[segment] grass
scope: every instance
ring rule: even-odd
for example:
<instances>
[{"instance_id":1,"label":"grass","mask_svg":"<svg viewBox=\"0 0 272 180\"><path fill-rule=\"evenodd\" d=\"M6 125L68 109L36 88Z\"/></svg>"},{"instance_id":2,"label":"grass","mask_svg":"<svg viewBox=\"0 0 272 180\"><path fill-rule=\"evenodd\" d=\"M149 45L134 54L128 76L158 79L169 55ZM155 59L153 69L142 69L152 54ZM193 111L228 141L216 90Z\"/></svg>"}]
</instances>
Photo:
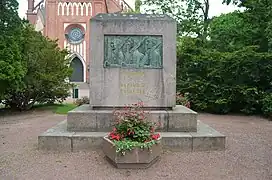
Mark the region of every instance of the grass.
<instances>
[{"instance_id":1,"label":"grass","mask_svg":"<svg viewBox=\"0 0 272 180\"><path fill-rule=\"evenodd\" d=\"M42 110L50 110L57 114L67 114L68 112L69 111L77 107L77 105L73 104L37 104L39 105L34 105L33 109Z\"/></svg>"}]
</instances>

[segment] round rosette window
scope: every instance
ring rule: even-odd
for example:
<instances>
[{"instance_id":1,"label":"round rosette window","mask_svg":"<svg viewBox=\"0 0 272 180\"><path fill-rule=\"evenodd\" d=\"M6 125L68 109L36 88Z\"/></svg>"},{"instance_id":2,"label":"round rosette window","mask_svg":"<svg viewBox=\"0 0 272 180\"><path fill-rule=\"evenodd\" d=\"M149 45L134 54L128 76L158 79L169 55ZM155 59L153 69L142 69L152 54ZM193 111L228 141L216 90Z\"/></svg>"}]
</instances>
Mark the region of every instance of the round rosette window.
<instances>
[{"instance_id":1,"label":"round rosette window","mask_svg":"<svg viewBox=\"0 0 272 180\"><path fill-rule=\"evenodd\" d=\"M65 35L68 41L72 44L77 44L81 43L84 39L84 37L85 35L82 27L77 25L75 25L67 27Z\"/></svg>"}]
</instances>

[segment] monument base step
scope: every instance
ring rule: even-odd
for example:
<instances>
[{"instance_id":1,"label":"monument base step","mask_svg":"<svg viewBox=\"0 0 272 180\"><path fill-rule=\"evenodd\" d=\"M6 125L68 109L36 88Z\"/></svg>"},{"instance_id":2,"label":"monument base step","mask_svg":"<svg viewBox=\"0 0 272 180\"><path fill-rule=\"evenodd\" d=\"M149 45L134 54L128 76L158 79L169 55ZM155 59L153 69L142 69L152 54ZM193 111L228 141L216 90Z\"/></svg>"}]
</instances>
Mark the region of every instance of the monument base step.
<instances>
[{"instance_id":1,"label":"monument base step","mask_svg":"<svg viewBox=\"0 0 272 180\"><path fill-rule=\"evenodd\" d=\"M94 110L88 105L82 105L68 112L67 119L67 127L68 131L75 132L106 132L111 131L112 127L115 122L112 110L105 109L103 110ZM178 105L171 110L167 109L163 110L152 110L148 111L147 118L154 122L161 124L160 131L169 132L197 132L197 113L186 107Z\"/></svg>"},{"instance_id":2,"label":"monument base step","mask_svg":"<svg viewBox=\"0 0 272 180\"><path fill-rule=\"evenodd\" d=\"M104 137L109 133L107 132L67 132L67 120L61 122L55 126L49 129L38 137L38 146L40 150L75 152L76 151L81 151L93 149L100 148ZM161 132L163 148L176 151L183 151L187 152L196 151L225 150L225 141L226 137L220 133L209 126L205 124L200 121L197 121L197 132Z\"/></svg>"}]
</instances>

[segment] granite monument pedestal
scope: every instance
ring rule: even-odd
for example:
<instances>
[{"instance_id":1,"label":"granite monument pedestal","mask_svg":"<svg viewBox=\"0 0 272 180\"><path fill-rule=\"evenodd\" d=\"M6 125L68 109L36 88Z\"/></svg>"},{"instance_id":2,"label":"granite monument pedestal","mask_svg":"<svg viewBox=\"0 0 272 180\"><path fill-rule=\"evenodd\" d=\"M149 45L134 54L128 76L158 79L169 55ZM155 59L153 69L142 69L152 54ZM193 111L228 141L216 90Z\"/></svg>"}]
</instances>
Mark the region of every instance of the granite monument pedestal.
<instances>
[{"instance_id":1,"label":"granite monument pedestal","mask_svg":"<svg viewBox=\"0 0 272 180\"><path fill-rule=\"evenodd\" d=\"M171 18L166 15L103 14L99 14L90 20L90 53L91 57L90 62L90 104L81 106L69 112L67 116L67 119L39 136L39 149L66 151L72 151L85 150L101 147L104 138L111 129L114 120L113 115L113 109L123 107L126 105L136 103L140 101L144 103L144 108L150 112L149 119L155 122L159 122L161 126L157 131L161 132L163 148L182 151L221 150L225 150L225 136L208 126L199 121L197 117L197 113L183 106L176 106L176 22Z\"/></svg>"}]
</instances>

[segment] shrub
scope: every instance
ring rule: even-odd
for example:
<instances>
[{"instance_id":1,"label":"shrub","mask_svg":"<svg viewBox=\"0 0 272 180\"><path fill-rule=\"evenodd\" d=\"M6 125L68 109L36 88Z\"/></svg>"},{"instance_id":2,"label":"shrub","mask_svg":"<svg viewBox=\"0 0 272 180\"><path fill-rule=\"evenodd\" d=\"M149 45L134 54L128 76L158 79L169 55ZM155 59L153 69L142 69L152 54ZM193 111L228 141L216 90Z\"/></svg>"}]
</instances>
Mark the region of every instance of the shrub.
<instances>
[{"instance_id":1,"label":"shrub","mask_svg":"<svg viewBox=\"0 0 272 180\"><path fill-rule=\"evenodd\" d=\"M25 73L21 77L19 82L10 82L7 89L6 89L2 98L2 103L9 107L14 109L25 110L32 108L35 103L52 103L56 101L61 102L67 97L69 96L69 90L72 85L65 80L71 75L72 70L69 68L70 60L66 58L69 53L65 50L61 50L55 40L51 40L35 30L30 24L24 24L20 38L20 44L21 42L20 50L21 52L19 60L23 66Z\"/></svg>"},{"instance_id":2,"label":"shrub","mask_svg":"<svg viewBox=\"0 0 272 180\"><path fill-rule=\"evenodd\" d=\"M269 118L271 121L272 119L272 93L268 93L270 94L266 94L262 100L262 110L263 114Z\"/></svg>"},{"instance_id":3,"label":"shrub","mask_svg":"<svg viewBox=\"0 0 272 180\"><path fill-rule=\"evenodd\" d=\"M75 102L76 105L79 106L83 105L84 104L89 104L89 98L86 96L83 97L79 99L76 99Z\"/></svg>"},{"instance_id":4,"label":"shrub","mask_svg":"<svg viewBox=\"0 0 272 180\"><path fill-rule=\"evenodd\" d=\"M266 112L261 109L269 109L267 105L267 100L262 101L263 95L270 91L271 91L272 73L272 53L262 53L256 52L256 47L246 47L238 51L229 53L216 51L212 49L208 49L196 39L192 38L186 38L180 40L178 44L177 83L177 91L182 93L189 92L188 99L190 101L192 109L215 113L241 112L246 114L261 113Z\"/></svg>"}]
</instances>

